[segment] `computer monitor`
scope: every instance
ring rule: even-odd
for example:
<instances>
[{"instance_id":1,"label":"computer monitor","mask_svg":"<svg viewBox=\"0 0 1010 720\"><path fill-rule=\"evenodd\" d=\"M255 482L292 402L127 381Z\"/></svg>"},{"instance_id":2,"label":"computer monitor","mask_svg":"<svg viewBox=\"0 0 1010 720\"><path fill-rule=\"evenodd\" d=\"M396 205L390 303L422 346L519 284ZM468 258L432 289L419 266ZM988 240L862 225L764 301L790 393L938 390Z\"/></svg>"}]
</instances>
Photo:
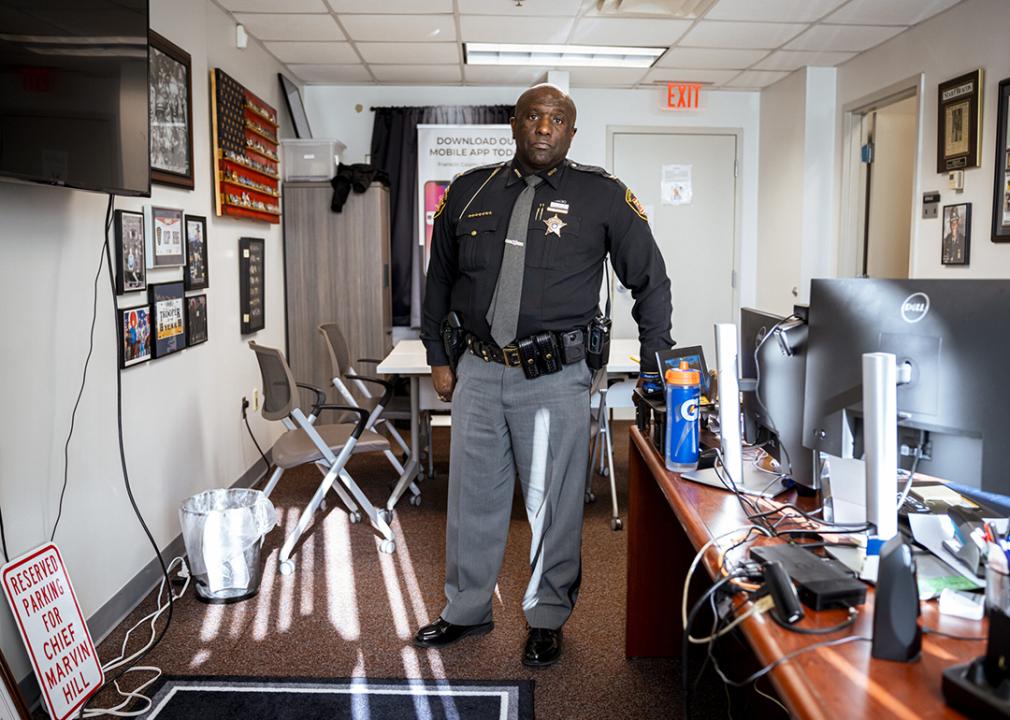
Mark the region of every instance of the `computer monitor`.
<instances>
[{"instance_id":1,"label":"computer monitor","mask_svg":"<svg viewBox=\"0 0 1010 720\"><path fill-rule=\"evenodd\" d=\"M816 490L812 452L803 446L803 412L806 363L805 348L807 329L804 322L748 308L741 308L739 360L744 424L744 438L749 444L760 445L778 461L783 473L802 486Z\"/></svg>"},{"instance_id":2,"label":"computer monitor","mask_svg":"<svg viewBox=\"0 0 1010 720\"><path fill-rule=\"evenodd\" d=\"M1010 348L1010 280L898 280L838 279L812 281L810 302L803 438L806 447L843 458L862 458L862 354L872 352L894 353L899 368L907 364L911 379L897 388L899 460L905 469L911 466L915 448L923 441L918 472L996 493L1010 493L1010 445L1005 438L1010 429L1010 384L1006 362Z\"/></svg>"}]
</instances>

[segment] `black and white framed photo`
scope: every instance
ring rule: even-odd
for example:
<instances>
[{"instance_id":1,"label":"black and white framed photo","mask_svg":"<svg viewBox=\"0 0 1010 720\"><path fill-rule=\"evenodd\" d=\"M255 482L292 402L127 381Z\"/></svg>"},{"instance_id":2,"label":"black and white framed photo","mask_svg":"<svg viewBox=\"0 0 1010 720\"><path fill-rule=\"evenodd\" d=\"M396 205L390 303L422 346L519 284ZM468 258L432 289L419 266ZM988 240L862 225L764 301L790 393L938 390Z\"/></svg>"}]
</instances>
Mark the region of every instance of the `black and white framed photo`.
<instances>
[{"instance_id":1,"label":"black and white framed photo","mask_svg":"<svg viewBox=\"0 0 1010 720\"><path fill-rule=\"evenodd\" d=\"M191 296L187 296L186 301L187 345L191 346L206 342L208 337L207 294L202 294Z\"/></svg>"},{"instance_id":2,"label":"black and white framed photo","mask_svg":"<svg viewBox=\"0 0 1010 720\"><path fill-rule=\"evenodd\" d=\"M941 261L943 265L968 265L970 257L971 221L971 203L960 203L943 207L943 231Z\"/></svg>"},{"instance_id":3,"label":"black and white framed photo","mask_svg":"<svg viewBox=\"0 0 1010 720\"><path fill-rule=\"evenodd\" d=\"M180 351L186 347L186 329L184 283L180 281L166 283L150 284L149 291L151 305L153 336L153 357L158 358Z\"/></svg>"},{"instance_id":4,"label":"black and white framed photo","mask_svg":"<svg viewBox=\"0 0 1010 720\"><path fill-rule=\"evenodd\" d=\"M145 290L147 286L144 226L144 217L142 213L116 209L114 217L115 252L116 270L116 288L118 294Z\"/></svg>"},{"instance_id":5,"label":"black and white framed photo","mask_svg":"<svg viewBox=\"0 0 1010 720\"><path fill-rule=\"evenodd\" d=\"M149 361L152 357L152 348L151 337L152 333L151 310L149 305L118 309L119 319L118 325L119 329L120 352L119 353L120 367L125 368Z\"/></svg>"},{"instance_id":6,"label":"black and white framed photo","mask_svg":"<svg viewBox=\"0 0 1010 720\"><path fill-rule=\"evenodd\" d=\"M183 225L184 214L181 209L169 208L147 205L145 211L146 250L148 268L179 267L185 264L184 230Z\"/></svg>"},{"instance_id":7,"label":"black and white framed photo","mask_svg":"<svg viewBox=\"0 0 1010 720\"><path fill-rule=\"evenodd\" d=\"M1010 77L999 82L997 97L997 112L994 196L992 214L992 228L991 241L996 242L1010 242L1010 122Z\"/></svg>"},{"instance_id":8,"label":"black and white framed photo","mask_svg":"<svg viewBox=\"0 0 1010 720\"><path fill-rule=\"evenodd\" d=\"M981 136L983 69L979 69L939 84L938 91L937 173L945 173L953 170L979 167L981 163Z\"/></svg>"},{"instance_id":9,"label":"black and white framed photo","mask_svg":"<svg viewBox=\"0 0 1010 720\"><path fill-rule=\"evenodd\" d=\"M151 181L191 189L194 185L192 117L192 79L190 54L154 31L149 31L149 96Z\"/></svg>"},{"instance_id":10,"label":"black and white framed photo","mask_svg":"<svg viewBox=\"0 0 1010 720\"><path fill-rule=\"evenodd\" d=\"M185 219L186 259L184 278L187 290L197 290L209 287L209 279L207 245L207 222L206 217L186 214Z\"/></svg>"},{"instance_id":11,"label":"black and white framed photo","mask_svg":"<svg viewBox=\"0 0 1010 720\"><path fill-rule=\"evenodd\" d=\"M241 238L239 244L241 334L250 334L265 328L265 292L264 279L265 257L265 241L260 238Z\"/></svg>"}]
</instances>

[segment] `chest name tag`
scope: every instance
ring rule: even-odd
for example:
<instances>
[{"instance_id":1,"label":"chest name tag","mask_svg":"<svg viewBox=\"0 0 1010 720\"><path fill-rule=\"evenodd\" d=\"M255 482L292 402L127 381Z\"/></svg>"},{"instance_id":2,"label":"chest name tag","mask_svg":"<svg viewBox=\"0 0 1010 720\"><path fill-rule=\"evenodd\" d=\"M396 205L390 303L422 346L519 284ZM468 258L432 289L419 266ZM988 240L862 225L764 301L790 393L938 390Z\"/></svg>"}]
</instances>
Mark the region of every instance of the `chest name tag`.
<instances>
[{"instance_id":1,"label":"chest name tag","mask_svg":"<svg viewBox=\"0 0 1010 720\"><path fill-rule=\"evenodd\" d=\"M569 203L562 201L552 201L548 208L548 212L552 213L563 214L567 214L569 211Z\"/></svg>"}]
</instances>

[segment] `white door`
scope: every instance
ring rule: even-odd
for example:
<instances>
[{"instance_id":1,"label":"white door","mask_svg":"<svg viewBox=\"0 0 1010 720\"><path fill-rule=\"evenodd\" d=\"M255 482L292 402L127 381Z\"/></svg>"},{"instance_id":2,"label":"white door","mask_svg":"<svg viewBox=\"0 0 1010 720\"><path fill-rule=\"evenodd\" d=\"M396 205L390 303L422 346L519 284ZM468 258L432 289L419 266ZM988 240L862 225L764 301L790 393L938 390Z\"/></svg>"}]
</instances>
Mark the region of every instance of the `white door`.
<instances>
[{"instance_id":1,"label":"white door","mask_svg":"<svg viewBox=\"0 0 1010 720\"><path fill-rule=\"evenodd\" d=\"M708 364L714 368L715 354L713 325L718 322L737 322L734 282L735 277L736 177L737 137L731 134L706 134L653 131L613 131L613 173L633 191L645 208L671 280L673 299L673 338L679 346L702 345ZM661 197L664 166L690 166L690 201L679 204L663 203ZM613 337L638 338L638 329L631 315L633 300L629 291L617 282L615 286ZM687 167L681 167L675 175L683 179L687 178Z\"/></svg>"}]
</instances>

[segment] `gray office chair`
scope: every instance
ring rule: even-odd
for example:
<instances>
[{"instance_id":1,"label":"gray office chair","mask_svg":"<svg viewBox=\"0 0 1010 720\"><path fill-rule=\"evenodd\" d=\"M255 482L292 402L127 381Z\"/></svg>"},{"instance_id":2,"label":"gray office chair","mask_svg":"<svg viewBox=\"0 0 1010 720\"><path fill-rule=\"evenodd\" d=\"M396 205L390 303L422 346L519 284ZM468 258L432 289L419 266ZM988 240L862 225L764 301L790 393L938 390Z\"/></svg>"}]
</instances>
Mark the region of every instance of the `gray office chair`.
<instances>
[{"instance_id":1,"label":"gray office chair","mask_svg":"<svg viewBox=\"0 0 1010 720\"><path fill-rule=\"evenodd\" d=\"M587 504L595 501L596 497L592 489L593 478L596 473L609 478L611 494L612 513L611 526L614 531L623 529L623 523L620 517L617 499L616 482L613 463L613 453L609 412L607 404L607 392L611 382L608 378L607 371L603 369L595 372L590 396L599 394L599 406L595 409L591 409L591 446L586 483L585 500ZM619 382L615 378L614 383Z\"/></svg>"},{"instance_id":2,"label":"gray office chair","mask_svg":"<svg viewBox=\"0 0 1010 720\"><path fill-rule=\"evenodd\" d=\"M278 468L264 492L269 496L284 470L310 463L315 465L323 475L321 482L294 529L286 537L281 549L279 559L281 575L289 575L294 571L293 550L332 487L349 510L351 523L361 522L361 509L384 538L379 548L383 553L395 552L395 540L385 514L376 509L347 472L345 466L352 453L388 451L389 443L385 437L367 429L368 411L357 407L327 404L325 392L310 385L296 383L283 354L278 350L250 342L249 346L255 352L262 378L264 398L261 415L267 420L282 422L288 430L274 443L271 456ZM357 423L315 424L314 420L325 409L358 415ZM316 401L308 417L297 405L298 387L313 391L316 395ZM338 477L342 484L334 484Z\"/></svg>"},{"instance_id":3,"label":"gray office chair","mask_svg":"<svg viewBox=\"0 0 1010 720\"><path fill-rule=\"evenodd\" d=\"M409 448L392 423L392 419L410 419L409 398L392 398L395 379L385 380L358 374L350 364L348 346L336 323L325 323L318 326L318 330L324 341L331 363L331 382L345 402L351 406L369 411L366 430L381 430L388 433L409 459ZM391 449L387 449L384 454L399 476L399 480L394 484L393 491L386 505L387 521L391 521L393 508L409 486L411 494L410 505L419 506L421 502L421 493L416 483L408 481L404 473L404 465ZM373 396L364 384L369 383L383 388L383 394L378 397ZM357 398L347 384L351 384L360 394ZM359 362L379 362L362 358Z\"/></svg>"}]
</instances>

